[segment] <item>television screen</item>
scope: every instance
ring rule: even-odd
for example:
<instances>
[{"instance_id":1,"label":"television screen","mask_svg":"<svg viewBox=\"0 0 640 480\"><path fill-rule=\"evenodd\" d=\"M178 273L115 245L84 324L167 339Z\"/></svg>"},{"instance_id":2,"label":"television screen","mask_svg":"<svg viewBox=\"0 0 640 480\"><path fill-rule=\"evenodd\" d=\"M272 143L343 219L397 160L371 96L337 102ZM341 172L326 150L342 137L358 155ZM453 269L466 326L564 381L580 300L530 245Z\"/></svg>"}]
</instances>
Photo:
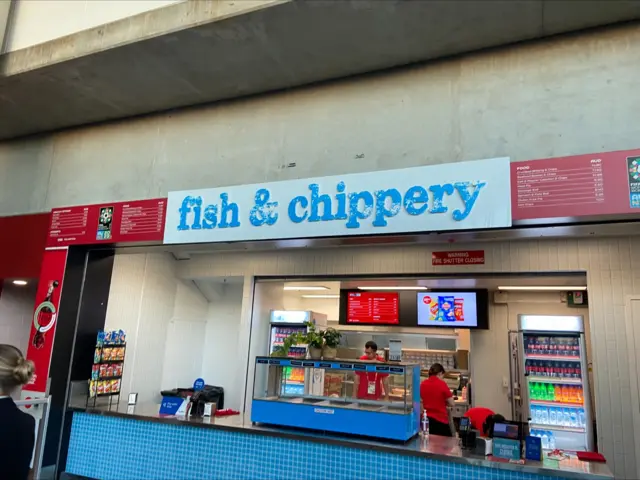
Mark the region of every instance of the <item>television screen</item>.
<instances>
[{"instance_id":1,"label":"television screen","mask_svg":"<svg viewBox=\"0 0 640 480\"><path fill-rule=\"evenodd\" d=\"M438 327L465 328L479 328L478 315L478 292L474 291L463 292L459 291L457 292L432 292L418 293L417 298L417 322L419 326Z\"/></svg>"},{"instance_id":2,"label":"television screen","mask_svg":"<svg viewBox=\"0 0 640 480\"><path fill-rule=\"evenodd\" d=\"M346 324L399 325L399 296L397 292L348 292L347 305L347 315Z\"/></svg>"}]
</instances>

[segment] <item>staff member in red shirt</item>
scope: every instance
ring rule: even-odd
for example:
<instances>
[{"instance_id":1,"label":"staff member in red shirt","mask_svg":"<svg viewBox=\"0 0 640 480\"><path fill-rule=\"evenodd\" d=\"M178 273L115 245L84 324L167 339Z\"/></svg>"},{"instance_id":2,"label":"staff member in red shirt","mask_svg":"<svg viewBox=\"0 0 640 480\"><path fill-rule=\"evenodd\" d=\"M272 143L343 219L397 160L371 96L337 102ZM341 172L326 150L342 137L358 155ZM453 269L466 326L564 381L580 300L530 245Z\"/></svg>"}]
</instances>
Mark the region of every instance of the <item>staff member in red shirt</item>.
<instances>
[{"instance_id":1,"label":"staff member in red shirt","mask_svg":"<svg viewBox=\"0 0 640 480\"><path fill-rule=\"evenodd\" d=\"M493 428L496 423L502 423L506 421L504 416L495 413L490 409L483 407L472 407L463 416L469 418L472 429L482 432L483 436L489 437L493 437Z\"/></svg>"},{"instance_id":2,"label":"staff member in red shirt","mask_svg":"<svg viewBox=\"0 0 640 480\"><path fill-rule=\"evenodd\" d=\"M420 386L420 394L423 407L427 411L427 415L429 420L429 434L451 437L450 417L448 407L454 407L453 394L443 379L445 371L441 364L435 363L429 368L429 378L423 381Z\"/></svg>"},{"instance_id":3,"label":"staff member in red shirt","mask_svg":"<svg viewBox=\"0 0 640 480\"><path fill-rule=\"evenodd\" d=\"M380 400L384 391L385 400L389 401L389 393L388 374L376 372L365 372L357 371L354 384L354 390L358 399L375 400ZM359 358L361 360L375 361L384 362L383 358L377 355L377 344L372 341L368 341L365 345L364 355Z\"/></svg>"}]
</instances>

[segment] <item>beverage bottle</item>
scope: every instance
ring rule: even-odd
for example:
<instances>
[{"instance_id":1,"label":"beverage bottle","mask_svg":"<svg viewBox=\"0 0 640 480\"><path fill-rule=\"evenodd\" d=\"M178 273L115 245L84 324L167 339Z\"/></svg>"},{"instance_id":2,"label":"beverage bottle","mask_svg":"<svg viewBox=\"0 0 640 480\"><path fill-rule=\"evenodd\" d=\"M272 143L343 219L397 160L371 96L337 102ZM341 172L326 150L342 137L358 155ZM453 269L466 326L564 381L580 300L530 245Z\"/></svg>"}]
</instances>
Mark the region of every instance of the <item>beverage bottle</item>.
<instances>
[{"instance_id":1,"label":"beverage bottle","mask_svg":"<svg viewBox=\"0 0 640 480\"><path fill-rule=\"evenodd\" d=\"M582 377L581 367L580 363L576 363L576 365L574 369L575 378L577 378L581 379Z\"/></svg>"},{"instance_id":2,"label":"beverage bottle","mask_svg":"<svg viewBox=\"0 0 640 480\"><path fill-rule=\"evenodd\" d=\"M553 377L553 365L551 361L546 361L545 364L545 368L547 372L547 377Z\"/></svg>"},{"instance_id":3,"label":"beverage bottle","mask_svg":"<svg viewBox=\"0 0 640 480\"><path fill-rule=\"evenodd\" d=\"M571 409L571 415L570 419L571 427L575 427L574 428L578 426L578 418L577 409L573 408L575 409Z\"/></svg>"},{"instance_id":4,"label":"beverage bottle","mask_svg":"<svg viewBox=\"0 0 640 480\"><path fill-rule=\"evenodd\" d=\"M564 408L563 411L563 426L565 426L569 427L571 424L571 418L570 413L568 408Z\"/></svg>"},{"instance_id":5,"label":"beverage bottle","mask_svg":"<svg viewBox=\"0 0 640 480\"><path fill-rule=\"evenodd\" d=\"M561 356L566 356L569 354L568 349L569 349L568 345L568 341L567 338L561 338L560 341L560 352L559 352Z\"/></svg>"},{"instance_id":6,"label":"beverage bottle","mask_svg":"<svg viewBox=\"0 0 640 480\"><path fill-rule=\"evenodd\" d=\"M540 424L542 424L542 407L536 407L535 414L535 423Z\"/></svg>"},{"instance_id":7,"label":"beverage bottle","mask_svg":"<svg viewBox=\"0 0 640 480\"><path fill-rule=\"evenodd\" d=\"M559 385L555 385L554 390L554 400L559 402L560 400L561 402L562 395L561 390L561 386Z\"/></svg>"},{"instance_id":8,"label":"beverage bottle","mask_svg":"<svg viewBox=\"0 0 640 480\"><path fill-rule=\"evenodd\" d=\"M549 447L549 442L548 435L546 431L543 431L542 436L542 441L541 443L542 449L548 449Z\"/></svg>"},{"instance_id":9,"label":"beverage bottle","mask_svg":"<svg viewBox=\"0 0 640 480\"><path fill-rule=\"evenodd\" d=\"M545 425L548 425L549 423L549 415L548 408L546 407L542 407L541 410L541 423Z\"/></svg>"},{"instance_id":10,"label":"beverage bottle","mask_svg":"<svg viewBox=\"0 0 640 480\"><path fill-rule=\"evenodd\" d=\"M570 378L569 368L569 364L567 362L563 362L562 365L562 377L565 378Z\"/></svg>"},{"instance_id":11,"label":"beverage bottle","mask_svg":"<svg viewBox=\"0 0 640 480\"><path fill-rule=\"evenodd\" d=\"M569 400L570 397L569 390L568 386L564 385L561 388L561 397L559 401L567 403L571 400Z\"/></svg>"},{"instance_id":12,"label":"beverage bottle","mask_svg":"<svg viewBox=\"0 0 640 480\"><path fill-rule=\"evenodd\" d=\"M574 338L573 341L573 355L577 357L581 356L580 355L580 345L579 338Z\"/></svg>"},{"instance_id":13,"label":"beverage bottle","mask_svg":"<svg viewBox=\"0 0 640 480\"><path fill-rule=\"evenodd\" d=\"M531 365L530 361L527 360L525 363L525 374L527 375L531 375Z\"/></svg>"},{"instance_id":14,"label":"beverage bottle","mask_svg":"<svg viewBox=\"0 0 640 480\"><path fill-rule=\"evenodd\" d=\"M547 400L550 401L554 401L555 399L555 393L554 386L551 384L547 384Z\"/></svg>"},{"instance_id":15,"label":"beverage bottle","mask_svg":"<svg viewBox=\"0 0 640 480\"><path fill-rule=\"evenodd\" d=\"M531 341L530 337L526 336L524 338L524 350L526 355L531 354Z\"/></svg>"},{"instance_id":16,"label":"beverage bottle","mask_svg":"<svg viewBox=\"0 0 640 480\"><path fill-rule=\"evenodd\" d=\"M556 448L556 441L553 432L549 432L549 449L551 450L555 450Z\"/></svg>"},{"instance_id":17,"label":"beverage bottle","mask_svg":"<svg viewBox=\"0 0 640 480\"><path fill-rule=\"evenodd\" d=\"M555 407L551 407L550 409L549 407L549 423L550 425L555 426L557 425L557 412Z\"/></svg>"},{"instance_id":18,"label":"beverage bottle","mask_svg":"<svg viewBox=\"0 0 640 480\"><path fill-rule=\"evenodd\" d=\"M550 337L549 340L549 355L554 356L557 354L557 350L556 337Z\"/></svg>"},{"instance_id":19,"label":"beverage bottle","mask_svg":"<svg viewBox=\"0 0 640 480\"><path fill-rule=\"evenodd\" d=\"M576 387L576 403L581 404L581 405L584 404L583 389L581 386L577 386L579 387Z\"/></svg>"},{"instance_id":20,"label":"beverage bottle","mask_svg":"<svg viewBox=\"0 0 640 480\"><path fill-rule=\"evenodd\" d=\"M422 417L421 426L422 435L424 436L428 436L429 432L429 420L428 418L426 409L424 409Z\"/></svg>"},{"instance_id":21,"label":"beverage bottle","mask_svg":"<svg viewBox=\"0 0 640 480\"><path fill-rule=\"evenodd\" d=\"M586 428L586 420L585 413L584 409L580 408L578 412L578 425L579 427Z\"/></svg>"}]
</instances>

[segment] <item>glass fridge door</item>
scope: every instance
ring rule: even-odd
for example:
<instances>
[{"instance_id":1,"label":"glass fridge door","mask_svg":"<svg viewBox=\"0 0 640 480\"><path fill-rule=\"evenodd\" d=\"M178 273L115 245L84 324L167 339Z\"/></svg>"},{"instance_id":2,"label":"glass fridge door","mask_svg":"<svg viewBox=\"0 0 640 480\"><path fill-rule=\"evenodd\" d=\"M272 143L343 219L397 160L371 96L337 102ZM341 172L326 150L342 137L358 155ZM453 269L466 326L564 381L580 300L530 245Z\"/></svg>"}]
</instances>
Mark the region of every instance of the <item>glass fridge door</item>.
<instances>
[{"instance_id":1,"label":"glass fridge door","mask_svg":"<svg viewBox=\"0 0 640 480\"><path fill-rule=\"evenodd\" d=\"M570 451L590 450L591 444L590 438L591 426L589 396L583 335L579 333L559 333L523 332L521 346L523 352L524 378L523 392L526 396L529 413L529 435L541 437L543 449L560 449Z\"/></svg>"},{"instance_id":2,"label":"glass fridge door","mask_svg":"<svg viewBox=\"0 0 640 480\"><path fill-rule=\"evenodd\" d=\"M282 374L284 378L282 395L301 395L305 393L305 372L303 368L284 367ZM294 333L305 333L307 329L306 325L284 324L271 324L271 330L269 348L269 353L272 354L277 347L282 345L285 338ZM306 345L298 345L290 348L288 356L302 359L306 358L307 350Z\"/></svg>"}]
</instances>

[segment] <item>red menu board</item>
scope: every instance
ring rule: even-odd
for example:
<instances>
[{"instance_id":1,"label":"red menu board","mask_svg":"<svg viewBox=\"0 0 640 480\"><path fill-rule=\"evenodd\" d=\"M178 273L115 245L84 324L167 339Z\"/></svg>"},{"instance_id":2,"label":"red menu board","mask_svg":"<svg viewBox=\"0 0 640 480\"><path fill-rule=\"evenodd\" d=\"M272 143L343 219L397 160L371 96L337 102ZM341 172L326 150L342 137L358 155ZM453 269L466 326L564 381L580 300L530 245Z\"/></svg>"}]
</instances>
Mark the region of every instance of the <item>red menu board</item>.
<instances>
[{"instance_id":1,"label":"red menu board","mask_svg":"<svg viewBox=\"0 0 640 480\"><path fill-rule=\"evenodd\" d=\"M347 324L376 324L395 325L399 323L399 297L398 293L380 292L348 292L347 315Z\"/></svg>"},{"instance_id":2,"label":"red menu board","mask_svg":"<svg viewBox=\"0 0 640 480\"><path fill-rule=\"evenodd\" d=\"M128 202L108 203L93 205L62 208L52 210L50 226L47 241L47 247L75 245L86 245L103 243L144 242L155 242L163 239L167 201L163 198Z\"/></svg>"},{"instance_id":3,"label":"red menu board","mask_svg":"<svg viewBox=\"0 0 640 480\"><path fill-rule=\"evenodd\" d=\"M565 217L581 217L640 213L640 150L630 150L511 163L512 213L513 220L543 219Z\"/></svg>"}]
</instances>

